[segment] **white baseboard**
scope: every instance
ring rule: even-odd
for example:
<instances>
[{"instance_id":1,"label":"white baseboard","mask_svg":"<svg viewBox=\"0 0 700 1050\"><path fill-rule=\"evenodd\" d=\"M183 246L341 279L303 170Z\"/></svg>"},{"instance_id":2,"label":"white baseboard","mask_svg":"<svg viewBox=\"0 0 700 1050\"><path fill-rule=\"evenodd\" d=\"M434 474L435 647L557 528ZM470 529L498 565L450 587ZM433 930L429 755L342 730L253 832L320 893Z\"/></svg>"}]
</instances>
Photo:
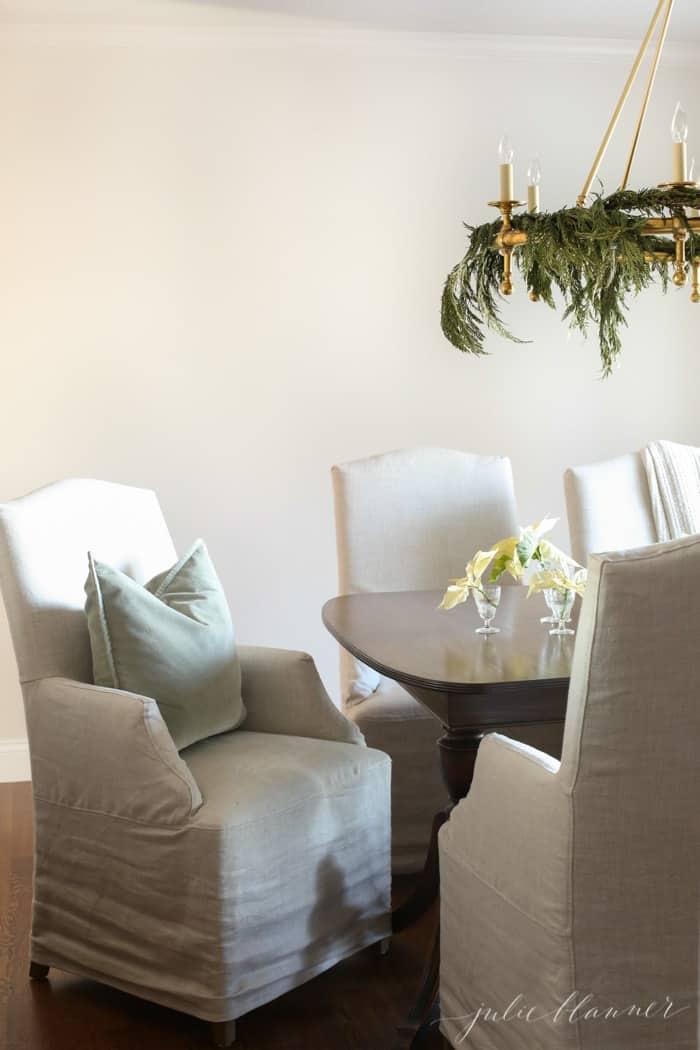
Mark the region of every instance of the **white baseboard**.
<instances>
[{"instance_id":1,"label":"white baseboard","mask_svg":"<svg viewBox=\"0 0 700 1050\"><path fill-rule=\"evenodd\" d=\"M19 738L9 739L0 739L0 783L9 783L31 780L28 745L27 738Z\"/></svg>"}]
</instances>

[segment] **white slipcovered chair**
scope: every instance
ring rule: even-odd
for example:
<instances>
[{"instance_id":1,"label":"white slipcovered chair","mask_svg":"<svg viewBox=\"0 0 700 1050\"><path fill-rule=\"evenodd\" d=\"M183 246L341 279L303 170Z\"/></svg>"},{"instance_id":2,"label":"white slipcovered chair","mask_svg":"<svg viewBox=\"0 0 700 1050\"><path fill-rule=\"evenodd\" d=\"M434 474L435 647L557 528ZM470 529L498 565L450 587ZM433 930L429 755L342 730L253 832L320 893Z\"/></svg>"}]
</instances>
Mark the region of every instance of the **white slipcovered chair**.
<instances>
[{"instance_id":1,"label":"white slipcovered chair","mask_svg":"<svg viewBox=\"0 0 700 1050\"><path fill-rule=\"evenodd\" d=\"M647 478L641 454L634 452L606 461L567 469L564 475L564 484L572 555L580 564L585 565L589 554L644 546L656 542L657 536L652 510Z\"/></svg>"},{"instance_id":2,"label":"white slipcovered chair","mask_svg":"<svg viewBox=\"0 0 700 1050\"><path fill-rule=\"evenodd\" d=\"M29 738L35 810L36 856L31 946L32 976L42 978L53 965L213 1022L216 1045L229 1045L234 1036L234 1019L316 975L352 953L389 935L390 875L389 761L384 754L366 748L358 729L337 710L326 693L310 657L297 652L241 646L243 697L249 714L242 729L197 743L178 754L153 699L92 685L90 648L83 603L88 549L141 582L168 567L177 557L154 493L99 481L68 479L0 507L0 575L23 689Z\"/></svg>"},{"instance_id":3,"label":"white slipcovered chair","mask_svg":"<svg viewBox=\"0 0 700 1050\"><path fill-rule=\"evenodd\" d=\"M386 453L332 467L340 593L357 593L445 588L449 578L463 575L464 566L475 551L500 538L518 532L511 464L507 458L483 456L455 450L419 448ZM363 733L369 745L387 752L392 757L392 854L395 873L418 871L425 859L433 818L447 803L447 793L442 781L436 743L441 731L437 719L398 684L378 674L345 652L341 652L341 687L345 712ZM561 744L560 729L523 730L518 735L556 750Z\"/></svg>"},{"instance_id":4,"label":"white slipcovered chair","mask_svg":"<svg viewBox=\"0 0 700 1050\"><path fill-rule=\"evenodd\" d=\"M440 832L442 961L440 991L443 1033L453 1046L481 1050L698 1050L699 812L700 672L700 536L627 552L592 557L576 641L561 762L500 735L487 736L479 749L471 791Z\"/></svg>"}]
</instances>

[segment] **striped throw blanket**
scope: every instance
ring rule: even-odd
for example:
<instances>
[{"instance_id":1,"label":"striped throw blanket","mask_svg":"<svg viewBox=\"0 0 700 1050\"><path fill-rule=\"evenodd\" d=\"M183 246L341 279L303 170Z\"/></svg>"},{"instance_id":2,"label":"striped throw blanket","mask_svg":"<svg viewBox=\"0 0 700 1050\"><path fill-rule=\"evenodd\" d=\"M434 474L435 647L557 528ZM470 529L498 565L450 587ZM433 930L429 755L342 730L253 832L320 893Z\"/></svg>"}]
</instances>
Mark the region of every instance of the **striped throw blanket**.
<instances>
[{"instance_id":1,"label":"striped throw blanket","mask_svg":"<svg viewBox=\"0 0 700 1050\"><path fill-rule=\"evenodd\" d=\"M653 515L656 527L658 541L663 542L700 532L700 448L664 441L652 442L643 450L642 455L647 475Z\"/></svg>"}]
</instances>

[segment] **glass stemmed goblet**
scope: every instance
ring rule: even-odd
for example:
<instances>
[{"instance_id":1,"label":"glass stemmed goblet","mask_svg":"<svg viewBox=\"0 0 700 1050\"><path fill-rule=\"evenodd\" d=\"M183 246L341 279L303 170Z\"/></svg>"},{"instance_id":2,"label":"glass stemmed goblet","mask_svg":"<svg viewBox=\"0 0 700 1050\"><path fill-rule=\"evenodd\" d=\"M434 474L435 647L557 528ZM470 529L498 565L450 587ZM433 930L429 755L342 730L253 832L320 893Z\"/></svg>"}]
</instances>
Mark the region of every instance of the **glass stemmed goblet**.
<instances>
[{"instance_id":1,"label":"glass stemmed goblet","mask_svg":"<svg viewBox=\"0 0 700 1050\"><path fill-rule=\"evenodd\" d=\"M501 586L496 584L483 584L478 588L474 588L473 593L475 602L479 615L484 622L482 626L476 628L476 633L487 635L500 632L500 628L491 626L501 597Z\"/></svg>"},{"instance_id":2,"label":"glass stemmed goblet","mask_svg":"<svg viewBox=\"0 0 700 1050\"><path fill-rule=\"evenodd\" d=\"M547 607L550 611L549 615L542 616L539 623L555 625L558 621L556 617L553 614L551 602L551 589L548 588L543 591L543 596Z\"/></svg>"},{"instance_id":3,"label":"glass stemmed goblet","mask_svg":"<svg viewBox=\"0 0 700 1050\"><path fill-rule=\"evenodd\" d=\"M542 592L546 604L550 614L540 617L540 623L547 624L556 625L558 621L556 616L553 613L551 602L551 597L552 589L548 588ZM540 571L554 570L560 567L560 562L553 559L545 559L538 562Z\"/></svg>"},{"instance_id":4,"label":"glass stemmed goblet","mask_svg":"<svg viewBox=\"0 0 700 1050\"><path fill-rule=\"evenodd\" d=\"M571 621L571 613L576 593L572 590L564 590L557 588L553 588L548 591L549 595L548 603L557 624L548 632L552 635L574 635L574 630L566 626Z\"/></svg>"}]
</instances>

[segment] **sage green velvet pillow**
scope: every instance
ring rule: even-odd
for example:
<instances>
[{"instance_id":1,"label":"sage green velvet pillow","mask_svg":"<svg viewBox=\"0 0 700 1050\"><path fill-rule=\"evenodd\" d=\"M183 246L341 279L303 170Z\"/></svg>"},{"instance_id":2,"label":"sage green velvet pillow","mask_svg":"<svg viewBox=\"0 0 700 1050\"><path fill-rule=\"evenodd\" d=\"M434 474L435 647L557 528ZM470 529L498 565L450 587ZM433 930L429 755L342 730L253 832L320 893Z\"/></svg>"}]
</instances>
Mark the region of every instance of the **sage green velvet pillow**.
<instances>
[{"instance_id":1,"label":"sage green velvet pillow","mask_svg":"<svg viewBox=\"0 0 700 1050\"><path fill-rule=\"evenodd\" d=\"M199 539L185 556L171 568L142 585L120 571L88 555L89 572L86 584L86 611L92 654L95 684L134 692L155 699L178 750L217 733L238 728L246 714L241 695L241 673L229 608L219 580L204 543Z\"/></svg>"}]
</instances>

